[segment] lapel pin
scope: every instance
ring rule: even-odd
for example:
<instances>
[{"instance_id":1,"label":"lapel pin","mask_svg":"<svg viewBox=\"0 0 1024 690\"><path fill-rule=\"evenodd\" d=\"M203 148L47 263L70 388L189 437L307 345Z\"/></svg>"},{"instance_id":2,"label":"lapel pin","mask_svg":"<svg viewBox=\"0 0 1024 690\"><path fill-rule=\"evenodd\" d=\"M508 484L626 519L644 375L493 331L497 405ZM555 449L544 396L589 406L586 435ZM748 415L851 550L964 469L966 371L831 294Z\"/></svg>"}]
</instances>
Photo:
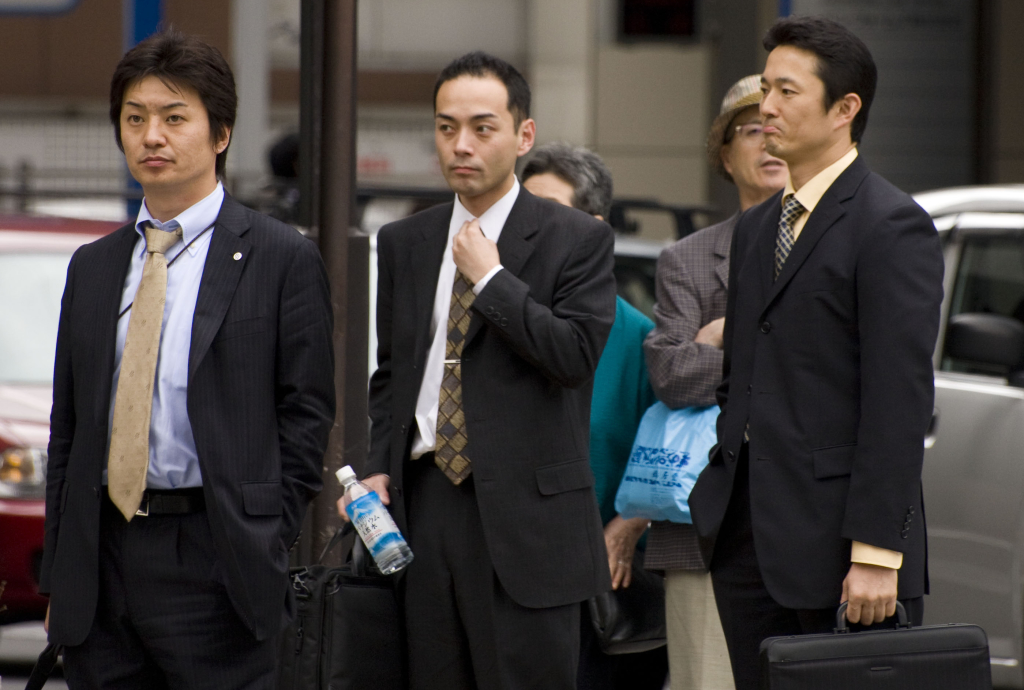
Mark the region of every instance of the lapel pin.
<instances>
[{"instance_id":1,"label":"lapel pin","mask_svg":"<svg viewBox=\"0 0 1024 690\"><path fill-rule=\"evenodd\" d=\"M242 254L241 252L237 252L233 254L233 258L236 262L242 258Z\"/></svg>"}]
</instances>

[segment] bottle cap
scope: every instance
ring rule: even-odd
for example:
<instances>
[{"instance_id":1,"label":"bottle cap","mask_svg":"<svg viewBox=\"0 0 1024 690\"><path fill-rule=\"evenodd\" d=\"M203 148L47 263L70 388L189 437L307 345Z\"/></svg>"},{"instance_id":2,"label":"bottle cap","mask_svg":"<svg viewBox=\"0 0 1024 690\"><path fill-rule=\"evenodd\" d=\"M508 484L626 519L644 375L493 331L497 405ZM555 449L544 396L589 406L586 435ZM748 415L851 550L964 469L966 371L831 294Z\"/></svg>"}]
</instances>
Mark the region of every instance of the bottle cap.
<instances>
[{"instance_id":1,"label":"bottle cap","mask_svg":"<svg viewBox=\"0 0 1024 690\"><path fill-rule=\"evenodd\" d=\"M339 482L343 485L348 481L356 478L356 474L349 464L341 468L336 472L336 476Z\"/></svg>"}]
</instances>

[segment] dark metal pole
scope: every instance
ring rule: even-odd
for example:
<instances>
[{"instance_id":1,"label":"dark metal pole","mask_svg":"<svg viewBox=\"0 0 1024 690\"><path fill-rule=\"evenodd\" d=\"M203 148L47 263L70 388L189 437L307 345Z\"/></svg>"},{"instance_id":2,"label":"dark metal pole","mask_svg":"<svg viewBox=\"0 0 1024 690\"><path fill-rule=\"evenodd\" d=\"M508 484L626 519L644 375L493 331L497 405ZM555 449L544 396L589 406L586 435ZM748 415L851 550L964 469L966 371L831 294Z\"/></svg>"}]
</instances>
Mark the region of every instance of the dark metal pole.
<instances>
[{"instance_id":1,"label":"dark metal pole","mask_svg":"<svg viewBox=\"0 0 1024 690\"><path fill-rule=\"evenodd\" d=\"M324 490L310 508L308 556L316 557L340 523L334 504L342 493L333 473L347 463L360 473L366 456L367 422L368 240L355 231L356 0L305 0L303 30L310 29L310 52L302 67L311 67L310 82L304 85L303 107L310 110L303 114L304 134L301 151L309 156L304 168L311 228L315 228L331 284L334 319L335 387L338 403L336 417L324 463ZM334 553L328 562L337 562L341 553Z\"/></svg>"}]
</instances>

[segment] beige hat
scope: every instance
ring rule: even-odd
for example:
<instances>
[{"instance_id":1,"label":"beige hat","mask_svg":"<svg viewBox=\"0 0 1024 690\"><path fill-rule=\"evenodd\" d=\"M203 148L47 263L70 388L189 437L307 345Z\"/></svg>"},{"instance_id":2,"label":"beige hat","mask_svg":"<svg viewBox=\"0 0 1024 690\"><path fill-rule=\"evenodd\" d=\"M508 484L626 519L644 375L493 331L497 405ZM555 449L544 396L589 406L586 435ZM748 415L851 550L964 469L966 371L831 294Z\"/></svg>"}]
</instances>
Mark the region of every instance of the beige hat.
<instances>
[{"instance_id":1,"label":"beige hat","mask_svg":"<svg viewBox=\"0 0 1024 690\"><path fill-rule=\"evenodd\" d=\"M722 102L719 114L712 123L707 140L707 149L708 163L714 171L731 181L732 179L725 169L721 160L720 151L725 142L726 129L736 115L745 108L759 104L763 98L760 88L761 74L756 74L742 78L730 87Z\"/></svg>"}]
</instances>

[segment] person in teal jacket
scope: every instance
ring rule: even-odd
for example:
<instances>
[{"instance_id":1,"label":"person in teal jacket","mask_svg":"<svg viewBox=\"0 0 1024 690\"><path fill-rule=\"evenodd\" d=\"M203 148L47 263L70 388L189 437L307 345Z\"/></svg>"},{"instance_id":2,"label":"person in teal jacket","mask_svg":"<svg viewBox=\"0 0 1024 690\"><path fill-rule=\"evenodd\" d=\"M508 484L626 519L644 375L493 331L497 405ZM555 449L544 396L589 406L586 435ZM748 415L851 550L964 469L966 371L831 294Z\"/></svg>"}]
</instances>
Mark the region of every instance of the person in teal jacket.
<instances>
[{"instance_id":1,"label":"person in teal jacket","mask_svg":"<svg viewBox=\"0 0 1024 690\"><path fill-rule=\"evenodd\" d=\"M638 427L645 412L656 400L647 372L642 343L655 323L621 297L617 297L615 321L595 373L592 398L590 433L590 461L603 524L613 588L628 587L632 581L634 562L639 568L642 560L635 557L649 522L642 518L624 519L614 511L615 497L626 468ZM581 210L603 220L609 217L612 197L612 177L601 158L587 149L564 144L548 144L538 148L522 173L522 184L532 194ZM598 646L585 604L581 617L581 650L577 686L579 690L662 690L667 672L667 656L665 648L642 653L611 656L603 654Z\"/></svg>"},{"instance_id":2,"label":"person in teal jacket","mask_svg":"<svg viewBox=\"0 0 1024 690\"><path fill-rule=\"evenodd\" d=\"M595 476L595 490L598 498L612 573L613 588L629 583L634 548L649 522L641 518L624 519L618 516L614 507L615 500L641 419L648 408L657 401L649 381L642 346L644 338L654 327L654 322L621 297L617 297L616 315L611 332L595 373L591 410L590 445L590 463Z\"/></svg>"}]
</instances>

